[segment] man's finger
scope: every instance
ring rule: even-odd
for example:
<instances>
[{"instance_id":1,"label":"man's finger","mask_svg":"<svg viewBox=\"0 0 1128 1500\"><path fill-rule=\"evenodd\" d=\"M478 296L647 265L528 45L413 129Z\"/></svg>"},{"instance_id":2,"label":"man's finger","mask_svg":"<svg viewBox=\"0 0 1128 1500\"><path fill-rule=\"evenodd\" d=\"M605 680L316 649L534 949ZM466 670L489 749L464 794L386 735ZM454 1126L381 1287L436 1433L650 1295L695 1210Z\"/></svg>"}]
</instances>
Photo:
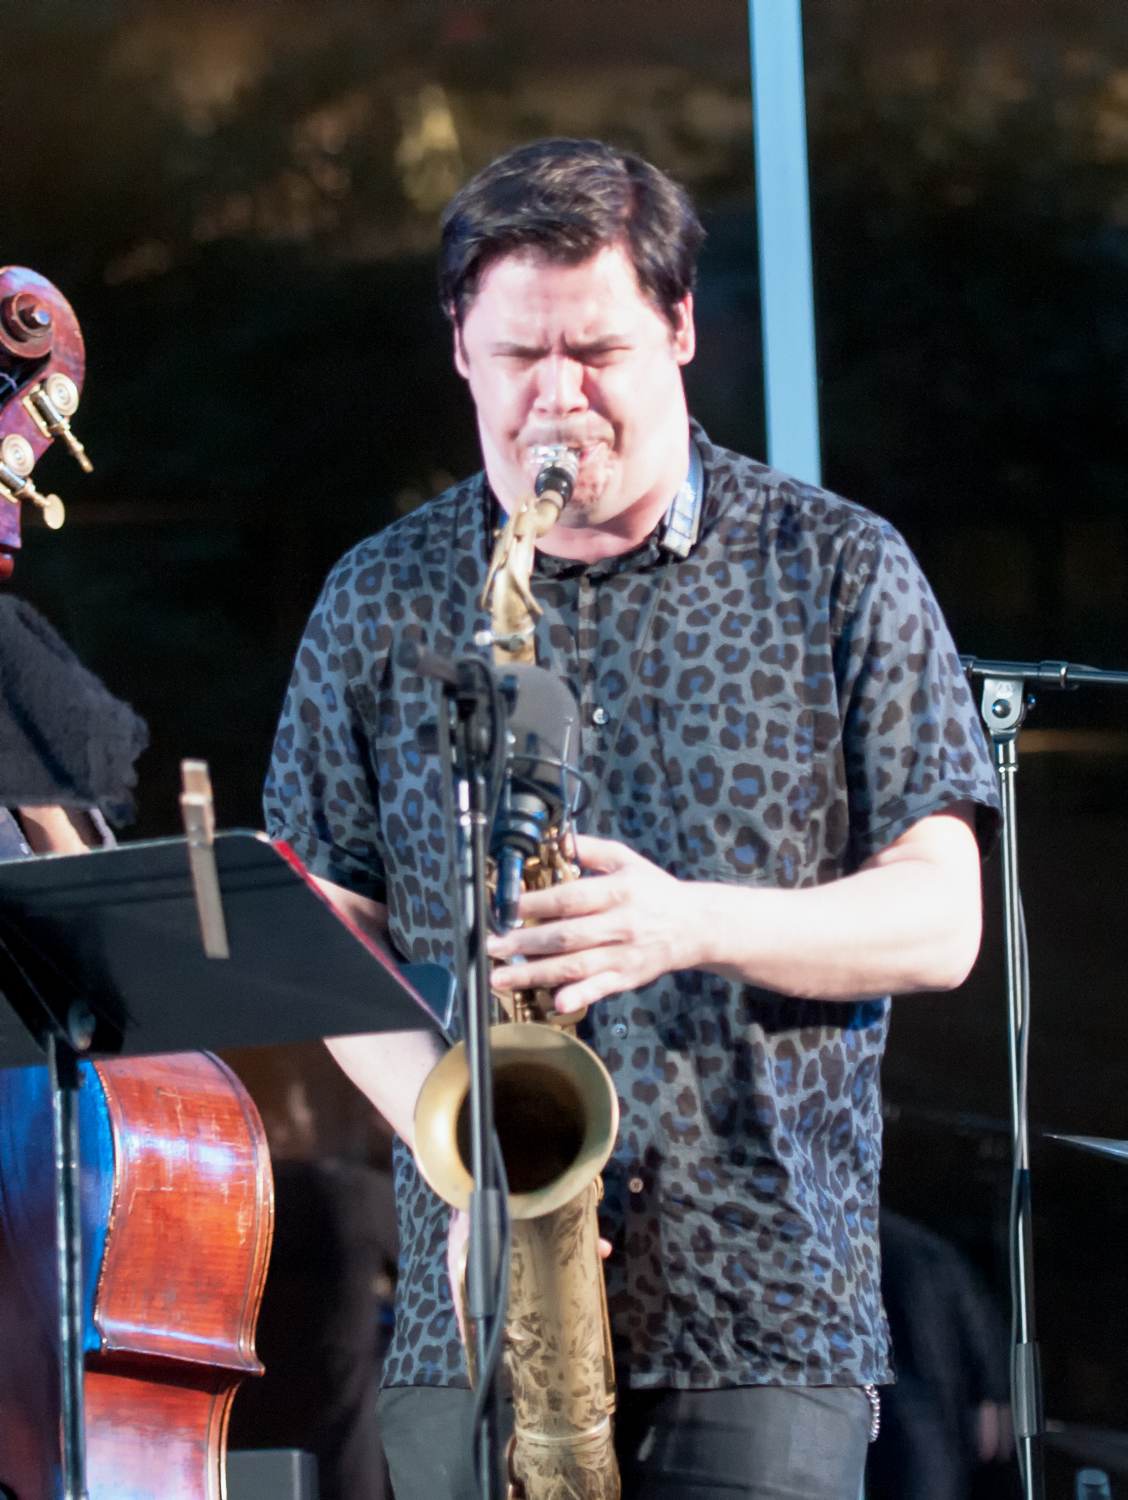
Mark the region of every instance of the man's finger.
<instances>
[{"instance_id":1,"label":"man's finger","mask_svg":"<svg viewBox=\"0 0 1128 1500\"><path fill-rule=\"evenodd\" d=\"M598 912L591 915L515 929L503 935L489 937L487 950L495 959L504 959L519 955L529 958L568 954L629 940L630 935L620 918L613 912Z\"/></svg>"},{"instance_id":2,"label":"man's finger","mask_svg":"<svg viewBox=\"0 0 1128 1500\"><path fill-rule=\"evenodd\" d=\"M631 976L620 969L609 967L581 981L557 988L554 998L555 1009L562 1014L568 1014L585 1008L601 1000L638 986L642 981L638 975Z\"/></svg>"},{"instance_id":3,"label":"man's finger","mask_svg":"<svg viewBox=\"0 0 1128 1500\"><path fill-rule=\"evenodd\" d=\"M555 990L564 985L574 985L604 971L617 968L622 959L622 950L617 946L590 948L578 952L537 959L524 964L500 967L493 971L491 981L497 988L522 990L541 987Z\"/></svg>"},{"instance_id":4,"label":"man's finger","mask_svg":"<svg viewBox=\"0 0 1128 1500\"><path fill-rule=\"evenodd\" d=\"M575 855L583 868L596 870L602 873L611 873L640 860L641 856L620 842L589 835L575 834L574 839Z\"/></svg>"},{"instance_id":5,"label":"man's finger","mask_svg":"<svg viewBox=\"0 0 1128 1500\"><path fill-rule=\"evenodd\" d=\"M446 1259L450 1290L460 1334L465 1345L466 1339L466 1329L464 1323L461 1284L465 1253L468 1242L470 1222L468 1213L452 1209L449 1222Z\"/></svg>"},{"instance_id":6,"label":"man's finger","mask_svg":"<svg viewBox=\"0 0 1128 1500\"><path fill-rule=\"evenodd\" d=\"M522 895L519 906L521 919L541 922L588 915L608 909L616 900L616 888L608 877L596 876L595 878L563 882L543 890L528 892Z\"/></svg>"}]
</instances>

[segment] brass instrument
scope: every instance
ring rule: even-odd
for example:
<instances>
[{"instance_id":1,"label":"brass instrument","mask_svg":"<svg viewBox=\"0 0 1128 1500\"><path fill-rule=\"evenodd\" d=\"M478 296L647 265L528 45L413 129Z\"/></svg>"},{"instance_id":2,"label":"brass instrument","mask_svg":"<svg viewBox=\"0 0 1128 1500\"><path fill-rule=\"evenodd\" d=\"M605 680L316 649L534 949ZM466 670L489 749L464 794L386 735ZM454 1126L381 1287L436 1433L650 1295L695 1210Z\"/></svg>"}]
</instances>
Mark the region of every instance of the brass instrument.
<instances>
[{"instance_id":1,"label":"brass instrument","mask_svg":"<svg viewBox=\"0 0 1128 1500\"><path fill-rule=\"evenodd\" d=\"M535 450L541 462L533 493L517 506L497 536L480 603L490 611L491 627L476 643L492 646L495 664L535 663L535 617L543 613L531 593L530 581L537 539L553 528L571 492L578 470L577 456L565 447L546 447Z\"/></svg>"},{"instance_id":2,"label":"brass instrument","mask_svg":"<svg viewBox=\"0 0 1128 1500\"><path fill-rule=\"evenodd\" d=\"M508 1460L510 1500L618 1500L621 1485L613 1447L614 1371L597 1218L601 1172L615 1144L619 1114L615 1085L599 1057L571 1033L580 1015L560 1016L546 990L499 998L508 1022L492 1028L491 1047L496 1127L508 1178L512 1246L505 1354L515 1413L515 1433ZM543 450L535 493L516 509L497 538L482 600L492 619L488 638L497 664L535 663L534 615L541 613L529 589L536 540L551 528L571 493L578 461L566 448ZM424 1083L415 1113L415 1152L420 1171L432 1188L451 1205L466 1211L473 1183L467 1160L469 1074L462 1043L443 1057ZM541 888L579 874L565 855L559 819L523 861L523 888Z\"/></svg>"}]
</instances>

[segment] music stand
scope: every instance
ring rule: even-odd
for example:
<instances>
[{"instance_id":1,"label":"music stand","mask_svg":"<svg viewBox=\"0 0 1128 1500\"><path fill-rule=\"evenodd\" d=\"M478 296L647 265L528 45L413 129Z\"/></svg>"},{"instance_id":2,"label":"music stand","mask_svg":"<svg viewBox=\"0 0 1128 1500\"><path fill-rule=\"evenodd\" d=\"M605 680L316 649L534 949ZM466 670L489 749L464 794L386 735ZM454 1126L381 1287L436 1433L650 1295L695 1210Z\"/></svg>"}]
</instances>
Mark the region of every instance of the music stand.
<instances>
[{"instance_id":1,"label":"music stand","mask_svg":"<svg viewBox=\"0 0 1128 1500\"><path fill-rule=\"evenodd\" d=\"M86 1500L83 1406L83 1328L78 1120L79 1059L260 1046L390 1030L431 1029L446 1035L453 995L448 975L436 965L398 966L324 897L288 848L254 832L235 831L208 840L229 957L208 958L201 938L204 908L187 838L142 842L81 854L0 863L0 1068L47 1063L51 1077L56 1175L63 1500Z\"/></svg>"}]
</instances>

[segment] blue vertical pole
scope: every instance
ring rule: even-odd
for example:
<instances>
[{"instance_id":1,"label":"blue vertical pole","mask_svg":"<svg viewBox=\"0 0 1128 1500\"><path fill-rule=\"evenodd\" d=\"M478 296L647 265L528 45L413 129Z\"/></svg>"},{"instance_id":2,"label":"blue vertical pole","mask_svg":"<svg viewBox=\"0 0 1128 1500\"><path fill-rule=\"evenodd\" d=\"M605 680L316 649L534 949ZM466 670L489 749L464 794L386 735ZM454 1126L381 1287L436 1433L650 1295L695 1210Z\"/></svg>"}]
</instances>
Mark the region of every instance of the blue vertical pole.
<instances>
[{"instance_id":1,"label":"blue vertical pole","mask_svg":"<svg viewBox=\"0 0 1128 1500\"><path fill-rule=\"evenodd\" d=\"M752 67L768 462L804 481L819 484L821 477L801 9L801 0L749 0Z\"/></svg>"}]
</instances>

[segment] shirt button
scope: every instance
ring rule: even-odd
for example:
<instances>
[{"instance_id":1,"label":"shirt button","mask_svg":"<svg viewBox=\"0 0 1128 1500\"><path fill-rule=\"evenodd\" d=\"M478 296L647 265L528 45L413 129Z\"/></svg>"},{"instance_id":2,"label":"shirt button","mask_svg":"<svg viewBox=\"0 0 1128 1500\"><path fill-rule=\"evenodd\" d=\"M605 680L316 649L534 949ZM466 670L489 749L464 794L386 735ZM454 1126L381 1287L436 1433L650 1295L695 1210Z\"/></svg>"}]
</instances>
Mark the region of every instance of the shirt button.
<instances>
[{"instance_id":1,"label":"shirt button","mask_svg":"<svg viewBox=\"0 0 1128 1500\"><path fill-rule=\"evenodd\" d=\"M595 707L592 713L592 722L597 726L604 726L608 721L609 715L605 709L601 707Z\"/></svg>"},{"instance_id":2,"label":"shirt button","mask_svg":"<svg viewBox=\"0 0 1128 1500\"><path fill-rule=\"evenodd\" d=\"M630 1194L637 1195L643 1192L644 1185L643 1180L639 1177L632 1177L628 1184Z\"/></svg>"},{"instance_id":3,"label":"shirt button","mask_svg":"<svg viewBox=\"0 0 1128 1500\"><path fill-rule=\"evenodd\" d=\"M628 1026L624 1021L618 1020L613 1023L611 1027L612 1035L620 1039L625 1038L628 1033Z\"/></svg>"}]
</instances>

